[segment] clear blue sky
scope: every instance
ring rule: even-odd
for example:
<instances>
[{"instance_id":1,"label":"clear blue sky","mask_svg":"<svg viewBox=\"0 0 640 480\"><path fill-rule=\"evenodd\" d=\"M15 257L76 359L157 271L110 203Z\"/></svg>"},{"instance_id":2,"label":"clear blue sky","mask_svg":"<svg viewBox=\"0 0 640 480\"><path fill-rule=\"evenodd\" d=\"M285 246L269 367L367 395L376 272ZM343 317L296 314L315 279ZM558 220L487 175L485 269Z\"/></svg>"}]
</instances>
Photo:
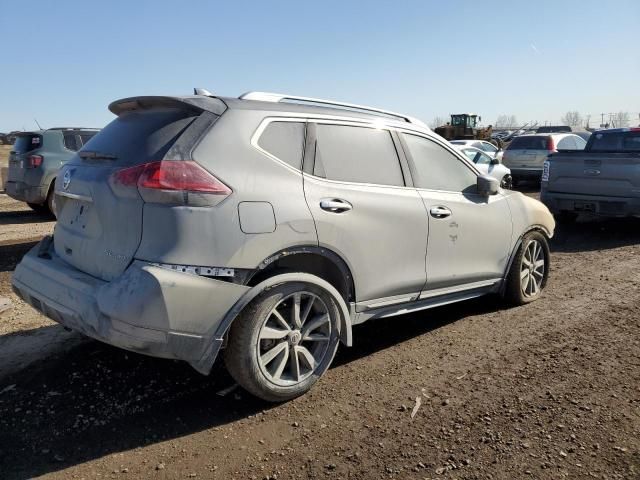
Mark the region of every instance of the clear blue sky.
<instances>
[{"instance_id":1,"label":"clear blue sky","mask_svg":"<svg viewBox=\"0 0 640 480\"><path fill-rule=\"evenodd\" d=\"M585 114L620 111L634 112L634 124L640 109L640 46L639 41L640 1L450 1L235 1L221 2L156 0L152 1L23 1L1 0L2 12L0 19L0 131L35 128L34 117L44 126L103 126L113 118L106 108L113 99L137 95L190 93L194 86L204 87L219 95L235 96L249 90L266 90L369 104L414 115L426 121L460 111L475 111L489 124L500 114L515 114L520 122L532 119L557 121L566 110L577 110Z\"/></svg>"}]
</instances>

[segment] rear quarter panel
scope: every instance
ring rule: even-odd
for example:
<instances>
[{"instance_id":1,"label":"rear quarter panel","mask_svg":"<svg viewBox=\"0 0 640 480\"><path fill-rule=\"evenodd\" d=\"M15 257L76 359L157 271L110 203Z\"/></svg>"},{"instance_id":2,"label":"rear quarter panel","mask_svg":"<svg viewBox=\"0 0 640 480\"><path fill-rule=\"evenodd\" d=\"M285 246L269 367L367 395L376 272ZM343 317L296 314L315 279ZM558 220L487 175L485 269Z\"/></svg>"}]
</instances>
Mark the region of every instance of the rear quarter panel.
<instances>
[{"instance_id":1,"label":"rear quarter panel","mask_svg":"<svg viewBox=\"0 0 640 480\"><path fill-rule=\"evenodd\" d=\"M168 207L164 205L145 204L143 236L136 258L165 263L242 268L254 268L267 257L280 250L300 245L318 245L313 219L305 200L301 173L272 159L252 146L251 139L267 112L228 109L194 149L193 158L233 190L231 195L215 207ZM272 206L273 218L264 224L276 223L264 233L245 233L253 231L240 223L240 204L244 202L257 202L261 207Z\"/></svg>"}]
</instances>

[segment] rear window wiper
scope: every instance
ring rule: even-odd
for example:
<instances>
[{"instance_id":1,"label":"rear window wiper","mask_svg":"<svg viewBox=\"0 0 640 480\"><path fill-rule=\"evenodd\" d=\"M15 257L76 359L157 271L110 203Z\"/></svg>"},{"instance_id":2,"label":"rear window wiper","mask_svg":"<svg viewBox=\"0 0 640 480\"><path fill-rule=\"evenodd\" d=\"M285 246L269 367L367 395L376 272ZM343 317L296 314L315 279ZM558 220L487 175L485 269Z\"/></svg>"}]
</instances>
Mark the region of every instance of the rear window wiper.
<instances>
[{"instance_id":1,"label":"rear window wiper","mask_svg":"<svg viewBox=\"0 0 640 480\"><path fill-rule=\"evenodd\" d=\"M104 153L93 151L81 151L77 154L83 159L98 159L115 160L118 158L116 155Z\"/></svg>"}]
</instances>

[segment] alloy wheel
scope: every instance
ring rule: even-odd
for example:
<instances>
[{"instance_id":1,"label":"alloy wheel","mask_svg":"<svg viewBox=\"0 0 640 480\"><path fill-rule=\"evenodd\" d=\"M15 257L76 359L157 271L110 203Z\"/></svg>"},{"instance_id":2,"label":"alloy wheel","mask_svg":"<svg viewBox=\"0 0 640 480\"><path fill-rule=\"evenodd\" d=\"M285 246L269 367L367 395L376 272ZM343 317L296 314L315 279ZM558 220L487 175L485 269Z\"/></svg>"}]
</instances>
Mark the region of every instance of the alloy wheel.
<instances>
[{"instance_id":1,"label":"alloy wheel","mask_svg":"<svg viewBox=\"0 0 640 480\"><path fill-rule=\"evenodd\" d=\"M546 265L545 260L545 253L542 245L536 240L530 240L526 245L522 259L520 275L521 287L522 292L525 297L533 297L539 294L542 288L542 284L544 279Z\"/></svg>"},{"instance_id":2,"label":"alloy wheel","mask_svg":"<svg viewBox=\"0 0 640 480\"><path fill-rule=\"evenodd\" d=\"M263 375L274 384L281 386L290 386L300 383L310 376L322 362L329 349L332 324L327 306L321 298L311 292L301 291L287 296L280 300L267 315L259 333L257 348L258 364Z\"/></svg>"}]
</instances>

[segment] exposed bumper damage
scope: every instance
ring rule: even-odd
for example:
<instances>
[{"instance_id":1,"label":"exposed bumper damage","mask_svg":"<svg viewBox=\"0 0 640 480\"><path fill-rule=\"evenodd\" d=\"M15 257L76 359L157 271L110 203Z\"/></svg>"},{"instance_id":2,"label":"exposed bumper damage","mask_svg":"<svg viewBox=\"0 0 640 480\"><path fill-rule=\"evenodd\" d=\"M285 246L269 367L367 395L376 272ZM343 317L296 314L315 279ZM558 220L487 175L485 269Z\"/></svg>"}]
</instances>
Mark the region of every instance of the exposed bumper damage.
<instances>
[{"instance_id":1,"label":"exposed bumper damage","mask_svg":"<svg viewBox=\"0 0 640 480\"><path fill-rule=\"evenodd\" d=\"M186 361L201 373L208 374L223 341L219 326L224 316L250 288L245 286L155 266L145 262L135 261L121 276L110 282L100 280L76 269L59 258L53 249L36 245L23 259L16 269L12 282L15 292L28 303L54 321L88 336L112 345L143 354Z\"/></svg>"}]
</instances>

